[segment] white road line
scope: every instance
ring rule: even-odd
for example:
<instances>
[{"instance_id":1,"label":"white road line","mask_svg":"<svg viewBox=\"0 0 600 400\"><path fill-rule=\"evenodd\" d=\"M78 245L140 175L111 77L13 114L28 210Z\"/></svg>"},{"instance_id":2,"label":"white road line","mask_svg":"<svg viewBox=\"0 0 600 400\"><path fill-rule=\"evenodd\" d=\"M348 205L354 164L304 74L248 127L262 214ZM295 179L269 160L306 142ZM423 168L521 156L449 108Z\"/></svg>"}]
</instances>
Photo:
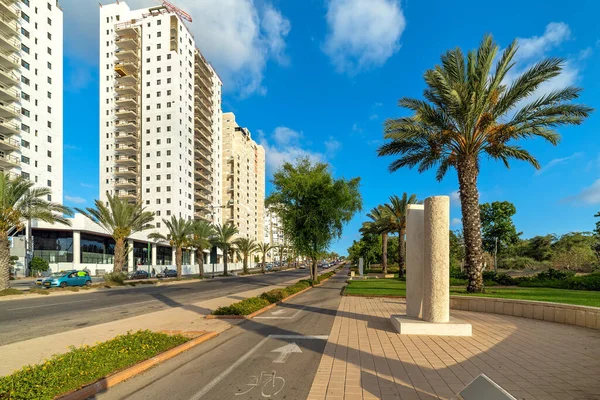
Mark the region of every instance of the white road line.
<instances>
[{"instance_id":1,"label":"white road line","mask_svg":"<svg viewBox=\"0 0 600 400\"><path fill-rule=\"evenodd\" d=\"M191 397L190 400L199 400L219 383L237 367L245 361L269 339L294 339L298 340L305 339L324 340L328 340L328 335L315 335L311 336L297 335L269 335L263 339L229 367L218 375L203 388Z\"/></svg>"},{"instance_id":2,"label":"white road line","mask_svg":"<svg viewBox=\"0 0 600 400\"><path fill-rule=\"evenodd\" d=\"M84 302L88 302L93 301L95 300L80 300L76 301L67 302L59 303L47 304L32 306L21 307L17 308L7 309L7 311L12 311L19 310L36 308L47 307L70 304Z\"/></svg>"},{"instance_id":3,"label":"white road line","mask_svg":"<svg viewBox=\"0 0 600 400\"><path fill-rule=\"evenodd\" d=\"M255 319L292 319L296 317L304 308L297 310L293 315L285 317L273 316L259 316L252 318ZM274 313L271 314L275 314L275 311Z\"/></svg>"}]
</instances>

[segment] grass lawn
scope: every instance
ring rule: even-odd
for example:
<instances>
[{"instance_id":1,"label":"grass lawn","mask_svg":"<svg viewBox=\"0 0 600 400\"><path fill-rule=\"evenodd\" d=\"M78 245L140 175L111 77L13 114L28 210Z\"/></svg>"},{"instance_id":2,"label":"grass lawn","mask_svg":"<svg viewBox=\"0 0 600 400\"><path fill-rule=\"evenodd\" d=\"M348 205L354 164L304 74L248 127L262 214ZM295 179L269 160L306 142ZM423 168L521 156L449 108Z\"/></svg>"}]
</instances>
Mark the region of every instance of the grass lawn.
<instances>
[{"instance_id":1,"label":"grass lawn","mask_svg":"<svg viewBox=\"0 0 600 400\"><path fill-rule=\"evenodd\" d=\"M486 288L486 293L480 294L468 294L465 288L459 287L450 287L450 295L493 297L501 298L525 300L544 301L569 304L600 307L600 292L595 291L572 290L545 288L513 287L497 287L492 287ZM358 280L350 281L345 290L345 294L349 295L366 296L406 296L406 283L395 279L371 279L369 280Z\"/></svg>"}]
</instances>

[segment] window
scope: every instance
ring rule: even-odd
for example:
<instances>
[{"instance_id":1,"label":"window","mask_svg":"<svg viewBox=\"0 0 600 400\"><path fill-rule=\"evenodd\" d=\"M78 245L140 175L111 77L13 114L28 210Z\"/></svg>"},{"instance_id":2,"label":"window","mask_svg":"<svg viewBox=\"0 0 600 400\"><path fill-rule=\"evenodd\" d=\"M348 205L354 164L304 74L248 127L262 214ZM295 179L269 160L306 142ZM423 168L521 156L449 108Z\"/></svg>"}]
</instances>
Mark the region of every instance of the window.
<instances>
[{"instance_id":1,"label":"window","mask_svg":"<svg viewBox=\"0 0 600 400\"><path fill-rule=\"evenodd\" d=\"M47 83L50 84L52 84L52 78L50 77L47 78Z\"/></svg>"},{"instance_id":2,"label":"window","mask_svg":"<svg viewBox=\"0 0 600 400\"><path fill-rule=\"evenodd\" d=\"M30 33L25 28L21 27L21 34L28 38L30 37Z\"/></svg>"},{"instance_id":3,"label":"window","mask_svg":"<svg viewBox=\"0 0 600 400\"><path fill-rule=\"evenodd\" d=\"M22 58L21 63L22 67L23 67L28 70L30 70L30 64L24 60Z\"/></svg>"},{"instance_id":4,"label":"window","mask_svg":"<svg viewBox=\"0 0 600 400\"><path fill-rule=\"evenodd\" d=\"M51 165L47 165L47 170L48 172L52 172L52 166Z\"/></svg>"},{"instance_id":5,"label":"window","mask_svg":"<svg viewBox=\"0 0 600 400\"><path fill-rule=\"evenodd\" d=\"M157 21L157 25L161 25L161 22L163 21L159 20Z\"/></svg>"},{"instance_id":6,"label":"window","mask_svg":"<svg viewBox=\"0 0 600 400\"><path fill-rule=\"evenodd\" d=\"M48 69L52 69L52 64L49 62L47 62L47 67Z\"/></svg>"},{"instance_id":7,"label":"window","mask_svg":"<svg viewBox=\"0 0 600 400\"><path fill-rule=\"evenodd\" d=\"M30 148L30 143L27 141L23 139L21 139L21 146L25 148Z\"/></svg>"},{"instance_id":8,"label":"window","mask_svg":"<svg viewBox=\"0 0 600 400\"><path fill-rule=\"evenodd\" d=\"M52 128L52 122L50 121L47 122L47 127L50 128Z\"/></svg>"},{"instance_id":9,"label":"window","mask_svg":"<svg viewBox=\"0 0 600 400\"><path fill-rule=\"evenodd\" d=\"M48 10L52 11L50 10L52 10L51 5L50 3L47 4Z\"/></svg>"},{"instance_id":10,"label":"window","mask_svg":"<svg viewBox=\"0 0 600 400\"><path fill-rule=\"evenodd\" d=\"M30 6L30 0L22 0L22 1L26 6Z\"/></svg>"},{"instance_id":11,"label":"window","mask_svg":"<svg viewBox=\"0 0 600 400\"><path fill-rule=\"evenodd\" d=\"M52 112L52 110L50 106L47 107L47 112L50 113Z\"/></svg>"},{"instance_id":12,"label":"window","mask_svg":"<svg viewBox=\"0 0 600 400\"><path fill-rule=\"evenodd\" d=\"M27 14L22 11L21 12L21 16L26 22L30 22L30 18Z\"/></svg>"},{"instance_id":13,"label":"window","mask_svg":"<svg viewBox=\"0 0 600 400\"><path fill-rule=\"evenodd\" d=\"M52 186L52 184L51 180L47 180L47 186L50 187Z\"/></svg>"},{"instance_id":14,"label":"window","mask_svg":"<svg viewBox=\"0 0 600 400\"><path fill-rule=\"evenodd\" d=\"M49 149L47 152L47 155L50 159L52 157L52 153Z\"/></svg>"},{"instance_id":15,"label":"window","mask_svg":"<svg viewBox=\"0 0 600 400\"><path fill-rule=\"evenodd\" d=\"M21 162L26 164L30 164L30 160L29 157L27 157L23 155L21 155Z\"/></svg>"},{"instance_id":16,"label":"window","mask_svg":"<svg viewBox=\"0 0 600 400\"><path fill-rule=\"evenodd\" d=\"M161 55L157 56L157 61L161 61L161 56L159 56Z\"/></svg>"},{"instance_id":17,"label":"window","mask_svg":"<svg viewBox=\"0 0 600 400\"><path fill-rule=\"evenodd\" d=\"M47 18L47 21L48 25L51 25L52 23L51 19L49 18Z\"/></svg>"},{"instance_id":18,"label":"window","mask_svg":"<svg viewBox=\"0 0 600 400\"><path fill-rule=\"evenodd\" d=\"M28 117L30 117L30 111L24 108L22 108L21 111L22 114Z\"/></svg>"},{"instance_id":19,"label":"window","mask_svg":"<svg viewBox=\"0 0 600 400\"><path fill-rule=\"evenodd\" d=\"M27 101L31 100L30 99L30 95L24 92L21 92L21 98Z\"/></svg>"},{"instance_id":20,"label":"window","mask_svg":"<svg viewBox=\"0 0 600 400\"><path fill-rule=\"evenodd\" d=\"M160 50L161 48L161 44L157 44L157 50Z\"/></svg>"},{"instance_id":21,"label":"window","mask_svg":"<svg viewBox=\"0 0 600 400\"><path fill-rule=\"evenodd\" d=\"M52 53L52 52L51 48L48 47L47 50L47 52L50 56Z\"/></svg>"},{"instance_id":22,"label":"window","mask_svg":"<svg viewBox=\"0 0 600 400\"><path fill-rule=\"evenodd\" d=\"M161 32L159 32L161 31L157 32L157 37L161 37Z\"/></svg>"},{"instance_id":23,"label":"window","mask_svg":"<svg viewBox=\"0 0 600 400\"><path fill-rule=\"evenodd\" d=\"M21 47L24 52L28 54L30 54L30 50L29 47L22 43L21 42Z\"/></svg>"},{"instance_id":24,"label":"window","mask_svg":"<svg viewBox=\"0 0 600 400\"><path fill-rule=\"evenodd\" d=\"M167 54L167 59L170 60L171 58L171 54Z\"/></svg>"},{"instance_id":25,"label":"window","mask_svg":"<svg viewBox=\"0 0 600 400\"><path fill-rule=\"evenodd\" d=\"M50 100L52 97L52 96L51 92L48 91L47 94L47 96ZM108 98L107 101L108 103Z\"/></svg>"},{"instance_id":26,"label":"window","mask_svg":"<svg viewBox=\"0 0 600 400\"><path fill-rule=\"evenodd\" d=\"M29 126L22 123L21 126L21 130L25 132L30 133L30 128Z\"/></svg>"},{"instance_id":27,"label":"window","mask_svg":"<svg viewBox=\"0 0 600 400\"><path fill-rule=\"evenodd\" d=\"M23 76L21 76L21 82L27 85L30 85L30 80L27 78Z\"/></svg>"},{"instance_id":28,"label":"window","mask_svg":"<svg viewBox=\"0 0 600 400\"><path fill-rule=\"evenodd\" d=\"M51 33L48 32L47 34L47 38L50 40L52 40L52 36Z\"/></svg>"}]
</instances>

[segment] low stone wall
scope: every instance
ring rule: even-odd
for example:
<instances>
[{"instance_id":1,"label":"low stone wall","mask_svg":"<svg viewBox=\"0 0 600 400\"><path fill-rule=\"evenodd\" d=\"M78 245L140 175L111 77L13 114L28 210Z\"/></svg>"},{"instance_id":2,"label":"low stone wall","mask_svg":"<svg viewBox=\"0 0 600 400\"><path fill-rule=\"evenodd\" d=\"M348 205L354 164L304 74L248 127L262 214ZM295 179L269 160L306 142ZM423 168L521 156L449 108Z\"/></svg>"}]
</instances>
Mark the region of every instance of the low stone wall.
<instances>
[{"instance_id":1,"label":"low stone wall","mask_svg":"<svg viewBox=\"0 0 600 400\"><path fill-rule=\"evenodd\" d=\"M492 298L464 296L451 296L450 301L450 308L459 310L492 313L527 318L591 328L600 330L600 308L547 302Z\"/></svg>"}]
</instances>

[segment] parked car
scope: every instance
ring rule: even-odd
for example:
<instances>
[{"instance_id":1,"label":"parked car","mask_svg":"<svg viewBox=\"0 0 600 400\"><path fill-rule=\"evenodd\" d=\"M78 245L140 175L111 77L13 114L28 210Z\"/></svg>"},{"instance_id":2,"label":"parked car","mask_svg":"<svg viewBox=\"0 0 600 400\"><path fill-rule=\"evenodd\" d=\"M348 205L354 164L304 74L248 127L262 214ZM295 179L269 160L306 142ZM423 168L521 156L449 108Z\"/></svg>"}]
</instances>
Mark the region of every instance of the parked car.
<instances>
[{"instance_id":1,"label":"parked car","mask_svg":"<svg viewBox=\"0 0 600 400\"><path fill-rule=\"evenodd\" d=\"M150 276L148 272L143 270L139 270L135 271L128 276L128 279L132 280L141 279L148 279Z\"/></svg>"},{"instance_id":2,"label":"parked car","mask_svg":"<svg viewBox=\"0 0 600 400\"><path fill-rule=\"evenodd\" d=\"M52 274L48 277L42 280L42 286L46 288L57 287L63 288L69 286L89 286L93 283L87 271L69 270L67 271L63 271Z\"/></svg>"},{"instance_id":3,"label":"parked car","mask_svg":"<svg viewBox=\"0 0 600 400\"><path fill-rule=\"evenodd\" d=\"M169 270L164 270L160 272L155 276L158 278L166 278L177 277L177 271L173 269L167 269Z\"/></svg>"}]
</instances>

